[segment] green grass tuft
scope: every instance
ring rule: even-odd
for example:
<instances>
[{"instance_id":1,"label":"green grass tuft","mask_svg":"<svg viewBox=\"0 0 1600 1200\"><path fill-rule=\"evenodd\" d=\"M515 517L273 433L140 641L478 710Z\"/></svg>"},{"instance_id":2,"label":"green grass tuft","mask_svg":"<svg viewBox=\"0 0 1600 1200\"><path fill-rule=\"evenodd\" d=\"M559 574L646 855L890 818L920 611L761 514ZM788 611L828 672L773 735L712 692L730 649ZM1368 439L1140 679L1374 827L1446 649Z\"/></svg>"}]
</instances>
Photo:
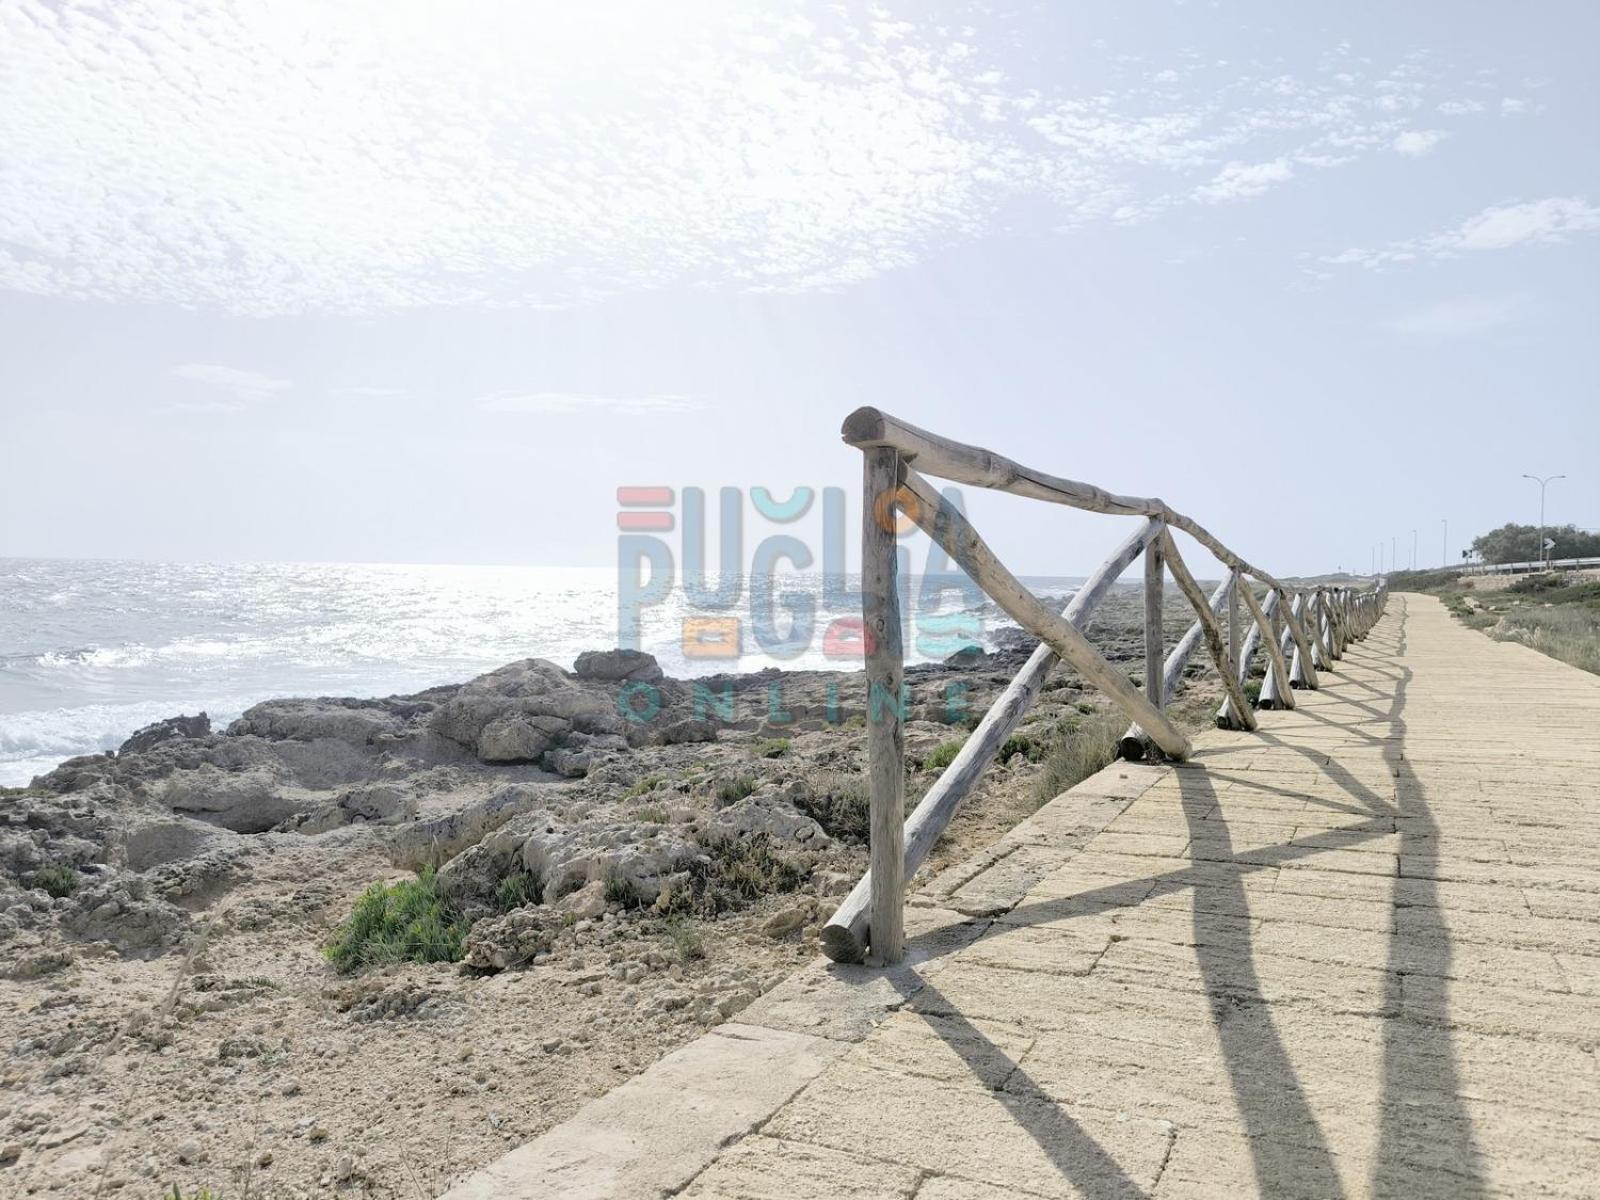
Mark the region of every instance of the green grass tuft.
<instances>
[{"instance_id":1,"label":"green grass tuft","mask_svg":"<svg viewBox=\"0 0 1600 1200\"><path fill-rule=\"evenodd\" d=\"M870 829L870 790L866 778L860 774L840 772L820 772L810 779L810 792L795 799L796 808L817 822L830 837L860 843L868 842Z\"/></svg>"},{"instance_id":2,"label":"green grass tuft","mask_svg":"<svg viewBox=\"0 0 1600 1200\"><path fill-rule=\"evenodd\" d=\"M496 888L494 903L497 910L502 914L527 905L541 903L543 899L543 878L539 872L520 870L504 877Z\"/></svg>"},{"instance_id":3,"label":"green grass tuft","mask_svg":"<svg viewBox=\"0 0 1600 1200\"><path fill-rule=\"evenodd\" d=\"M757 786L753 778L746 775L741 775L718 783L715 792L715 797L719 805L724 807L736 803L753 794Z\"/></svg>"},{"instance_id":4,"label":"green grass tuft","mask_svg":"<svg viewBox=\"0 0 1600 1200\"><path fill-rule=\"evenodd\" d=\"M39 869L28 876L29 887L41 889L54 898L63 898L69 896L75 892L80 881L79 873L69 866L54 864Z\"/></svg>"},{"instance_id":5,"label":"green grass tuft","mask_svg":"<svg viewBox=\"0 0 1600 1200\"><path fill-rule=\"evenodd\" d=\"M775 848L769 835L758 832L747 837L707 837L700 844L705 853L689 864L690 887L671 896L671 911L677 914L713 917L723 912L740 909L768 894L793 892L803 884L806 874L800 863Z\"/></svg>"},{"instance_id":6,"label":"green grass tuft","mask_svg":"<svg viewBox=\"0 0 1600 1200\"><path fill-rule=\"evenodd\" d=\"M453 903L442 894L432 868L425 868L416 879L390 884L373 883L357 900L350 917L337 928L323 953L338 970L348 973L368 967L405 961L428 962L455 962L461 959L467 925Z\"/></svg>"},{"instance_id":7,"label":"green grass tuft","mask_svg":"<svg viewBox=\"0 0 1600 1200\"><path fill-rule=\"evenodd\" d=\"M789 752L791 744L790 739L781 737L766 739L756 744L753 751L758 757L770 759L782 757Z\"/></svg>"},{"instance_id":8,"label":"green grass tuft","mask_svg":"<svg viewBox=\"0 0 1600 1200\"><path fill-rule=\"evenodd\" d=\"M688 919L680 917L672 921L667 928L676 954L680 962L685 965L703 959L706 955L703 938L698 930Z\"/></svg>"},{"instance_id":9,"label":"green grass tuft","mask_svg":"<svg viewBox=\"0 0 1600 1200\"><path fill-rule=\"evenodd\" d=\"M1127 718L1115 709L1084 718L1075 729L1066 732L1044 760L1043 768L1035 782L1035 797L1041 803L1046 802L1107 766L1117 757L1118 742L1127 725Z\"/></svg>"},{"instance_id":10,"label":"green grass tuft","mask_svg":"<svg viewBox=\"0 0 1600 1200\"><path fill-rule=\"evenodd\" d=\"M613 871L605 880L605 898L608 903L618 904L625 910L631 911L645 907L647 902L633 882L621 874Z\"/></svg>"},{"instance_id":11,"label":"green grass tuft","mask_svg":"<svg viewBox=\"0 0 1600 1200\"><path fill-rule=\"evenodd\" d=\"M930 771L941 771L951 763L960 751L966 739L959 739L941 743L933 749L923 763L923 769Z\"/></svg>"}]
</instances>

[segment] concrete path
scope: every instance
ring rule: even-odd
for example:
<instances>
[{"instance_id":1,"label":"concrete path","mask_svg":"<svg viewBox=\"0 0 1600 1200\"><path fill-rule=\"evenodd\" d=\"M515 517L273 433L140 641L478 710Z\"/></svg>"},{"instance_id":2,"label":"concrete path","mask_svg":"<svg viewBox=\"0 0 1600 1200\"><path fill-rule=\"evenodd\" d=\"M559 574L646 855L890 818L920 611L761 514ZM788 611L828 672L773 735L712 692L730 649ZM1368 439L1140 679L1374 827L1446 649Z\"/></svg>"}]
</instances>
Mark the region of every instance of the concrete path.
<instances>
[{"instance_id":1,"label":"concrete path","mask_svg":"<svg viewBox=\"0 0 1600 1200\"><path fill-rule=\"evenodd\" d=\"M1263 713L1260 732L1203 735L1193 763L1177 768L1113 767L1049 805L984 857L933 882L910 913L913 961L889 973L817 964L743 1014L449 1194L453 1197L634 1196L990 1200L1012 1197L1600 1197L1600 678L1459 626L1433 598L1395 596L1382 623L1291 713Z\"/></svg>"}]
</instances>

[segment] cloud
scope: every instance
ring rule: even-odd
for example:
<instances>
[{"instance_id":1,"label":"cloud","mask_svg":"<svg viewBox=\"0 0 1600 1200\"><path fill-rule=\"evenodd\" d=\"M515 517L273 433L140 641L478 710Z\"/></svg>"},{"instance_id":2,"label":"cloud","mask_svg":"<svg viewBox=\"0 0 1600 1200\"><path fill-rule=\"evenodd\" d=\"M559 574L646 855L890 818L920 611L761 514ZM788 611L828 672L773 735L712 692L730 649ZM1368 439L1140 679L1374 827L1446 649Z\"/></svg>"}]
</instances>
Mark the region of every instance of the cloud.
<instances>
[{"instance_id":1,"label":"cloud","mask_svg":"<svg viewBox=\"0 0 1600 1200\"><path fill-rule=\"evenodd\" d=\"M1252 164L1231 161L1208 184L1196 189L1195 194L1200 199L1217 202L1261 195L1275 185L1293 178L1294 168L1287 158L1281 157L1272 161Z\"/></svg>"},{"instance_id":2,"label":"cloud","mask_svg":"<svg viewBox=\"0 0 1600 1200\"><path fill-rule=\"evenodd\" d=\"M1506 97L1501 99L1500 110L1502 115L1523 115L1530 111L1531 105L1526 99L1511 97Z\"/></svg>"},{"instance_id":3,"label":"cloud","mask_svg":"<svg viewBox=\"0 0 1600 1200\"><path fill-rule=\"evenodd\" d=\"M1471 99L1452 99L1440 103L1435 107L1438 113L1448 116L1464 116L1483 112L1485 107L1482 102Z\"/></svg>"},{"instance_id":4,"label":"cloud","mask_svg":"<svg viewBox=\"0 0 1600 1200\"><path fill-rule=\"evenodd\" d=\"M1397 136L1392 144L1395 151L1411 157L1421 157L1430 153L1448 135L1441 131L1431 130L1407 130Z\"/></svg>"},{"instance_id":5,"label":"cloud","mask_svg":"<svg viewBox=\"0 0 1600 1200\"><path fill-rule=\"evenodd\" d=\"M609 412L627 415L679 414L703 410L706 406L703 402L682 395L662 394L633 397L618 397L566 392L538 392L528 393L506 392L484 397L478 403L483 411L502 413L539 413L550 414L596 412Z\"/></svg>"},{"instance_id":6,"label":"cloud","mask_svg":"<svg viewBox=\"0 0 1600 1200\"><path fill-rule=\"evenodd\" d=\"M1145 59L1103 51L1105 70L1092 86L1053 55L1019 55L1011 22L974 10L971 29L951 30L911 0L882 0L869 7L800 0L782 7L699 0L691 7L621 0L479 6L442 20L431 6L391 0L228 6L185 0L106 5L85 0L15 0L0 7L1 76L0 287L36 295L173 304L247 314L359 313L441 306L553 306L653 288L785 291L836 289L895 270L1028 217L1040 231L1156 218L1183 205L1253 198L1292 176L1299 162L1330 168L1384 151L1407 129L1409 113L1449 101L1437 67L1410 57L1385 67L1342 47L1304 65L1245 68L1187 53Z\"/></svg>"},{"instance_id":7,"label":"cloud","mask_svg":"<svg viewBox=\"0 0 1600 1200\"><path fill-rule=\"evenodd\" d=\"M1447 340L1481 335L1515 322L1522 318L1528 306L1527 296L1516 295L1501 297L1460 297L1425 306L1400 315L1387 323L1390 329L1403 335L1430 340Z\"/></svg>"},{"instance_id":8,"label":"cloud","mask_svg":"<svg viewBox=\"0 0 1600 1200\"><path fill-rule=\"evenodd\" d=\"M1433 235L1394 242L1385 247L1373 249L1352 248L1319 260L1331 265L1362 265L1373 269L1427 260L1454 258L1466 253L1563 242L1573 236L1600 230L1600 209L1579 197L1553 197L1486 208L1452 229Z\"/></svg>"},{"instance_id":9,"label":"cloud","mask_svg":"<svg viewBox=\"0 0 1600 1200\"><path fill-rule=\"evenodd\" d=\"M292 386L290 381L278 379L254 372L216 364L188 363L172 368L170 375L201 385L193 398L172 403L170 409L186 411L240 411L260 404Z\"/></svg>"}]
</instances>

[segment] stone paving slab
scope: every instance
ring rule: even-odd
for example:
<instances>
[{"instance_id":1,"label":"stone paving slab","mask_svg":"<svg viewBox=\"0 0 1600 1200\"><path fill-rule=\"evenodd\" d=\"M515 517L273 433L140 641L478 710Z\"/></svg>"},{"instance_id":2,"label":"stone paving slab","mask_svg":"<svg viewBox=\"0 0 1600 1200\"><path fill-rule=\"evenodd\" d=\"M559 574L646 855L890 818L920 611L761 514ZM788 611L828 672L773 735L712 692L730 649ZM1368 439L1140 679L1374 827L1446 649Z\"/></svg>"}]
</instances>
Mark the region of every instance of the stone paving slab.
<instances>
[{"instance_id":1,"label":"stone paving slab","mask_svg":"<svg viewBox=\"0 0 1600 1200\"><path fill-rule=\"evenodd\" d=\"M1207 732L1182 767L1112 767L1043 809L983 854L935 879L908 907L913 957L889 973L816 963L741 1015L741 1021L827 1048L801 1080L745 1107L722 1149L689 1130L669 1189L657 1177L560 1195L689 1196L704 1200L1110 1198L1600 1197L1600 678L1459 626L1433 598L1397 595L1379 624L1292 712L1261 713L1260 732ZM497 1165L505 1197L550 1195ZM727 1062L729 1088L751 1076Z\"/></svg>"}]
</instances>

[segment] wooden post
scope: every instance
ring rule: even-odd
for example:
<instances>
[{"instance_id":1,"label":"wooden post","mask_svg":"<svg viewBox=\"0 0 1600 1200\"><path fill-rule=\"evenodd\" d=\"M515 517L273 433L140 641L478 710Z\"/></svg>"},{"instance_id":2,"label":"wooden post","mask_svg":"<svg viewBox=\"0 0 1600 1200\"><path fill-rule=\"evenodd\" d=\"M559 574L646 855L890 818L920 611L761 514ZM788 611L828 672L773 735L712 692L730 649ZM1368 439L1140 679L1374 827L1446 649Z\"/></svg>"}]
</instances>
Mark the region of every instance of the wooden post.
<instances>
[{"instance_id":1,"label":"wooden post","mask_svg":"<svg viewBox=\"0 0 1600 1200\"><path fill-rule=\"evenodd\" d=\"M1295 594L1292 605L1286 613L1286 620L1295 646L1291 668L1291 682L1293 686L1315 689L1318 685L1315 669L1313 645L1306 632L1307 616L1307 604L1305 594Z\"/></svg>"},{"instance_id":2,"label":"wooden post","mask_svg":"<svg viewBox=\"0 0 1600 1200\"><path fill-rule=\"evenodd\" d=\"M1108 662L1071 623L1049 611L999 560L963 515L914 470L905 467L903 486L909 494L907 512L1020 627L1042 640L1089 681L1113 699L1133 719L1148 729L1154 742L1171 758L1183 760L1190 754L1190 741L1162 711L1154 708L1121 670ZM1164 547L1170 560L1171 540L1163 535Z\"/></svg>"},{"instance_id":3,"label":"wooden post","mask_svg":"<svg viewBox=\"0 0 1600 1200\"><path fill-rule=\"evenodd\" d=\"M1247 581L1240 580L1241 596L1254 620L1269 657L1269 668L1263 681L1262 695L1263 706L1267 706L1270 691L1272 702L1280 707L1293 708L1293 700L1287 667L1271 620L1256 598ZM1276 602L1276 593L1270 593L1268 601L1269 607Z\"/></svg>"},{"instance_id":4,"label":"wooden post","mask_svg":"<svg viewBox=\"0 0 1600 1200\"><path fill-rule=\"evenodd\" d=\"M1214 661L1241 728L1251 730L1256 729L1256 720L1239 684L1217 620L1210 608L1205 596L1179 554L1169 531L1163 531L1161 542L1169 571L1195 610ZM1236 581L1238 574L1236 570L1231 577Z\"/></svg>"},{"instance_id":5,"label":"wooden post","mask_svg":"<svg viewBox=\"0 0 1600 1200\"><path fill-rule=\"evenodd\" d=\"M870 448L864 451L863 567L862 574L870 793L870 862L872 871L870 937L872 956L884 966L904 959L903 893L904 829L904 745L902 704L903 650L897 583L896 492L900 485L899 453L892 448Z\"/></svg>"},{"instance_id":6,"label":"wooden post","mask_svg":"<svg viewBox=\"0 0 1600 1200\"><path fill-rule=\"evenodd\" d=\"M906 820L904 878L913 876L999 749L1040 694L1059 656L1043 641L992 705L947 768L943 771ZM1065 608L1063 619L1079 631L1086 627L1099 603L1111 592L1120 577L1159 532L1161 522L1152 518L1120 545L1075 594ZM870 933L872 873L867 871L823 927L820 938L825 955L836 961L854 963L862 961Z\"/></svg>"},{"instance_id":7,"label":"wooden post","mask_svg":"<svg viewBox=\"0 0 1600 1200\"><path fill-rule=\"evenodd\" d=\"M1163 704L1169 704L1177 694L1186 668L1202 639L1203 631L1201 623L1197 618L1165 655L1162 692ZM1151 738L1138 723L1134 721L1119 739L1118 753L1121 758L1132 761L1142 760L1147 756ZM1220 614L1226 603L1228 580L1224 579L1209 598L1209 608L1214 615Z\"/></svg>"},{"instance_id":8,"label":"wooden post","mask_svg":"<svg viewBox=\"0 0 1600 1200\"><path fill-rule=\"evenodd\" d=\"M1164 660L1165 656L1163 606L1164 568L1158 536L1151 539L1144 550L1144 637L1145 645L1144 688L1147 699L1157 710L1165 708L1164 685Z\"/></svg>"},{"instance_id":9,"label":"wooden post","mask_svg":"<svg viewBox=\"0 0 1600 1200\"><path fill-rule=\"evenodd\" d=\"M1267 621L1265 637L1270 652L1275 647L1274 668L1268 671L1263 680L1259 706L1270 709L1285 709L1293 707L1293 691L1290 685L1285 651L1286 631L1281 628L1282 622L1278 611L1279 593L1270 589L1261 610Z\"/></svg>"}]
</instances>

